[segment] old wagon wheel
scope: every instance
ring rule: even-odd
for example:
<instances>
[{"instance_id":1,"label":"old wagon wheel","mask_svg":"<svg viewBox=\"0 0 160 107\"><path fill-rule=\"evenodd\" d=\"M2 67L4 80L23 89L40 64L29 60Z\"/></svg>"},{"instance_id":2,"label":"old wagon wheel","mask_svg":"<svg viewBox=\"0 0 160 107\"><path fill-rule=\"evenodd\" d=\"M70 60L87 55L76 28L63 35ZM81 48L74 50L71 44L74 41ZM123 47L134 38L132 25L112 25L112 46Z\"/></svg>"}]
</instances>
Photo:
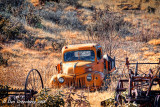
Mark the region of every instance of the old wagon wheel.
<instances>
[{"instance_id":1,"label":"old wagon wheel","mask_svg":"<svg viewBox=\"0 0 160 107\"><path fill-rule=\"evenodd\" d=\"M35 94L37 94L42 88L43 90L43 81L39 71L35 69L33 69L28 73L25 83L25 100L31 100L31 98L33 98Z\"/></svg>"}]
</instances>

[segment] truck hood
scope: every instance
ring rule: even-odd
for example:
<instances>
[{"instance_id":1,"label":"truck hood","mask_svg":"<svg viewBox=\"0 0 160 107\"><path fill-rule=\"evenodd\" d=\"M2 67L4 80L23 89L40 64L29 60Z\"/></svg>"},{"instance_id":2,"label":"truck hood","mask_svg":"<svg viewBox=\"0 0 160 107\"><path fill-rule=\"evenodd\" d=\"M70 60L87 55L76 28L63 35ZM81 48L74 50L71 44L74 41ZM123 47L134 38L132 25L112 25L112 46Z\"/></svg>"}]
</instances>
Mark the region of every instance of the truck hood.
<instances>
[{"instance_id":1,"label":"truck hood","mask_svg":"<svg viewBox=\"0 0 160 107\"><path fill-rule=\"evenodd\" d=\"M78 69L78 73L82 73L83 72L84 74L85 70L85 69L87 66L88 65L94 62L84 61L79 61L77 62L71 62L63 63L62 67L63 65L63 72L64 74L68 74L72 75L73 74L74 76L77 72Z\"/></svg>"}]
</instances>

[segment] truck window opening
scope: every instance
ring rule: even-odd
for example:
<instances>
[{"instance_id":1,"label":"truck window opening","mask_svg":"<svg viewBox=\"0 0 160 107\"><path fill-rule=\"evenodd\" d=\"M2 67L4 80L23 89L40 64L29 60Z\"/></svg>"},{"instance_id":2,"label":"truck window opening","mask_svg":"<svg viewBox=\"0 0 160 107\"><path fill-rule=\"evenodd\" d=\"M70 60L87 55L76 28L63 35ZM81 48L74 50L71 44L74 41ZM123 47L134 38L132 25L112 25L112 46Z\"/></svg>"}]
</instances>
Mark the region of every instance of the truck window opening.
<instances>
[{"instance_id":1,"label":"truck window opening","mask_svg":"<svg viewBox=\"0 0 160 107\"><path fill-rule=\"evenodd\" d=\"M101 59L101 50L99 48L97 51L97 58L98 60Z\"/></svg>"},{"instance_id":2,"label":"truck window opening","mask_svg":"<svg viewBox=\"0 0 160 107\"><path fill-rule=\"evenodd\" d=\"M95 55L94 51L90 50L81 50L79 51L72 51L64 53L64 61L67 61L65 62L70 61L82 60L85 61L95 61Z\"/></svg>"}]
</instances>

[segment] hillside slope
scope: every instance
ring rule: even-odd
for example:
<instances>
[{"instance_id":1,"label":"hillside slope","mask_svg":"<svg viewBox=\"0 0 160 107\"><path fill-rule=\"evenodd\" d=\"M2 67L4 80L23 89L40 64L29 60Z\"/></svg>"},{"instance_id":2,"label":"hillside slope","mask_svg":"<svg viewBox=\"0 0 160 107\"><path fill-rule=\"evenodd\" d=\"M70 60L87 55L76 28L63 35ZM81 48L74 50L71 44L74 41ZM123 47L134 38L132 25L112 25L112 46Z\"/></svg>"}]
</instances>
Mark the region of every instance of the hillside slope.
<instances>
[{"instance_id":1,"label":"hillside slope","mask_svg":"<svg viewBox=\"0 0 160 107\"><path fill-rule=\"evenodd\" d=\"M33 68L38 69L40 72L44 81L45 86L49 88L49 82L51 77L55 74L57 74L55 67L57 64L61 62L61 48L65 45L69 44L86 43L91 43L95 42L100 44L103 48L105 54L109 54L116 57L116 65L119 73L121 73L124 66L125 57L129 57L130 62L158 62L158 58L160 58L160 12L159 1L155 0L140 0L136 2L135 0L121 0L121 2L118 0L86 0L88 1L80 0L78 2L78 6L64 2L59 3L51 1L50 2L46 2L41 6L37 1L35 5L29 2L24 0L1 0L0 3L0 72L0 84L6 84L13 87L23 87L28 71ZM99 92L89 94L89 100L93 106L101 103L99 101L105 100L106 96ZM153 65L145 66L139 68L147 73L149 68L156 70L157 66ZM113 85L110 89L112 94L116 85ZM138 6L141 2L141 8L138 8ZM91 97L99 98L100 100L95 99ZM108 93L104 93L110 97ZM14 2L18 1L18 3Z\"/></svg>"}]
</instances>

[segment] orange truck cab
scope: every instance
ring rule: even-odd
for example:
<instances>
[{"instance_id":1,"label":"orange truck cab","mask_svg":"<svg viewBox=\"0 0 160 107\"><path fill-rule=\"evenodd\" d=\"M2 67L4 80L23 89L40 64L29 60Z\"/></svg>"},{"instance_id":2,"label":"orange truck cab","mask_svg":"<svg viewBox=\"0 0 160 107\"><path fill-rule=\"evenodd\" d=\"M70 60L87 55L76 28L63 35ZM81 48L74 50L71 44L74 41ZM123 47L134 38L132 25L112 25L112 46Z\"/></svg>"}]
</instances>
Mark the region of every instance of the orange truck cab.
<instances>
[{"instance_id":1,"label":"orange truck cab","mask_svg":"<svg viewBox=\"0 0 160 107\"><path fill-rule=\"evenodd\" d=\"M102 47L98 44L78 44L76 45L72 45L64 46L62 49L62 62L56 66L56 67L58 74L53 76L52 77L50 83L52 87L57 88L64 87L68 87L72 86L76 88L85 88L96 89L100 89L104 81L105 75L106 75L112 72L116 69L115 66L115 58L113 59L107 55L104 55L103 57Z\"/></svg>"}]
</instances>

